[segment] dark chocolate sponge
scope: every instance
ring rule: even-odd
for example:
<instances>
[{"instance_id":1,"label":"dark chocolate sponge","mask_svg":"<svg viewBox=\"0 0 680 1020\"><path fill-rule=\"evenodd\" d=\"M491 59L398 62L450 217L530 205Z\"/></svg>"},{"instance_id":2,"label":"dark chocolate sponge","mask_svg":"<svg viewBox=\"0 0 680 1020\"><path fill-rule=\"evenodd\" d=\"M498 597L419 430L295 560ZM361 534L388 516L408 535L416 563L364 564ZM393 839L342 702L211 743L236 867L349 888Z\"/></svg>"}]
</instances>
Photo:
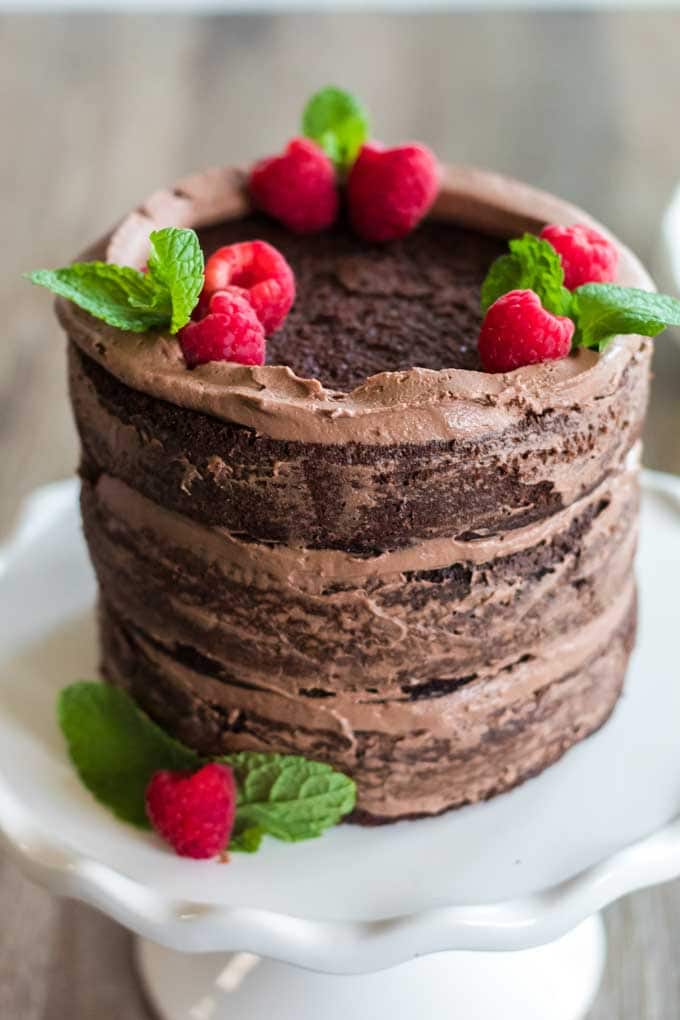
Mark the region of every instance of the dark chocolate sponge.
<instances>
[{"instance_id":1,"label":"dark chocolate sponge","mask_svg":"<svg viewBox=\"0 0 680 1020\"><path fill-rule=\"evenodd\" d=\"M446 367L474 369L480 367L475 343L481 320L478 291L492 261L507 249L506 241L438 222L426 222L404 240L387 245L368 245L344 226L313 236L296 236L263 216L252 216L199 232L206 255L221 246L247 239L263 239L278 248L290 263L296 276L297 299L284 325L267 342L267 363L288 365L301 377L317 378L330 389L350 390L372 374L417 366L436 370Z\"/></svg>"}]
</instances>

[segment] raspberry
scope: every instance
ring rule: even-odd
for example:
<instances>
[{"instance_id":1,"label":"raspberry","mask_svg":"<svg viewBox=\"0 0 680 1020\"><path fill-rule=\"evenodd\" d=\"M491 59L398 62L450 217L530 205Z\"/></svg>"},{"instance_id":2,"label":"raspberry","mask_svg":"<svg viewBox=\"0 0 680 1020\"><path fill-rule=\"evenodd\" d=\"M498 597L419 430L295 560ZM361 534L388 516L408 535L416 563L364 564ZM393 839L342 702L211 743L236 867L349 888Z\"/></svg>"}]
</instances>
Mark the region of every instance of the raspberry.
<instances>
[{"instance_id":1,"label":"raspberry","mask_svg":"<svg viewBox=\"0 0 680 1020\"><path fill-rule=\"evenodd\" d=\"M224 764L211 763L194 773L159 771L152 776L146 791L146 807L148 816L154 828L175 850L181 856L202 859L213 858L227 848L234 822L236 803L236 786L232 770Z\"/></svg>"},{"instance_id":2,"label":"raspberry","mask_svg":"<svg viewBox=\"0 0 680 1020\"><path fill-rule=\"evenodd\" d=\"M570 290L588 282L610 282L614 280L618 261L618 252L614 244L596 230L579 224L568 227L549 225L540 232L540 237L548 241L560 256L565 276L565 286Z\"/></svg>"},{"instance_id":3,"label":"raspberry","mask_svg":"<svg viewBox=\"0 0 680 1020\"><path fill-rule=\"evenodd\" d=\"M281 326L295 299L295 278L291 268L281 253L271 245L261 240L254 240L221 247L210 256L206 263L204 289L198 304L203 304L205 295L211 296L217 291L240 289L245 292L266 333L270 334ZM210 306L212 311L219 310Z\"/></svg>"},{"instance_id":4,"label":"raspberry","mask_svg":"<svg viewBox=\"0 0 680 1020\"><path fill-rule=\"evenodd\" d=\"M362 147L349 175L347 186L350 219L356 232L367 241L382 242L400 238L408 234L428 212L436 197L439 185L439 173L436 159L430 150L420 144L411 144L386 150L373 142Z\"/></svg>"},{"instance_id":5,"label":"raspberry","mask_svg":"<svg viewBox=\"0 0 680 1020\"><path fill-rule=\"evenodd\" d=\"M478 340L478 348L483 367L487 372L507 372L526 365L564 358L569 354L575 326L571 319L553 314L543 308L537 294L530 290L515 290L501 296L490 306L483 321Z\"/></svg>"},{"instance_id":6,"label":"raspberry","mask_svg":"<svg viewBox=\"0 0 680 1020\"><path fill-rule=\"evenodd\" d=\"M212 313L229 314L234 305L241 306L245 303L252 308L248 290L244 288L230 285L211 294L207 299L207 306L205 310L205 315Z\"/></svg>"},{"instance_id":7,"label":"raspberry","mask_svg":"<svg viewBox=\"0 0 680 1020\"><path fill-rule=\"evenodd\" d=\"M249 189L254 204L296 233L314 233L330 227L336 219L338 210L338 196L333 164L321 148L309 139L295 138L287 146L283 154L261 160L250 170Z\"/></svg>"},{"instance_id":8,"label":"raspberry","mask_svg":"<svg viewBox=\"0 0 680 1020\"><path fill-rule=\"evenodd\" d=\"M265 336L263 327L249 301L238 293L219 292L211 297L211 310L203 319L190 322L179 331L178 338L187 364L191 367L212 361L230 361L248 365L260 365L264 363L265 353ZM219 304L219 311L212 310L213 300Z\"/></svg>"}]
</instances>

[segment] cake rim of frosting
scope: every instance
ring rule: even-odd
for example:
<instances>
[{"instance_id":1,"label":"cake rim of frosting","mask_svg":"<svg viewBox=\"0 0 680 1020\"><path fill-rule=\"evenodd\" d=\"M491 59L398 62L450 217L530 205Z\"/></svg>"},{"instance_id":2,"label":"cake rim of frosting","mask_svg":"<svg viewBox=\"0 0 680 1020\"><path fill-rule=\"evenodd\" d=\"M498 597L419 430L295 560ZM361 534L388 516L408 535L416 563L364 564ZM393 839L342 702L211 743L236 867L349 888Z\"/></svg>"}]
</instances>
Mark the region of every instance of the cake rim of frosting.
<instances>
[{"instance_id":1,"label":"cake rim of frosting","mask_svg":"<svg viewBox=\"0 0 680 1020\"><path fill-rule=\"evenodd\" d=\"M602 354L583 349L565 359L523 367L501 375L463 368L426 369L417 367L373 374L349 391L329 389L317 379L298 376L286 365L247 366L216 361L188 370L176 338L163 333L130 334L100 322L61 297L56 302L60 322L77 346L123 383L149 395L225 421L249 427L274 439L330 444L352 442L380 445L470 439L509 427L526 413L543 414L546 410L572 407L602 392L611 392L630 361L651 343L637 336L616 337ZM616 243L620 256L616 283L653 290L655 285L636 256L602 225L575 205L507 176L465 165L444 166L441 187L429 218L499 236L515 236L527 231L537 232L548 222L568 225L577 222L594 226ZM146 260L150 231L169 226L201 228L244 217L253 211L247 195L244 172L235 167L211 169L178 181L173 187L154 192L139 208L129 213L99 245L108 261L141 268Z\"/></svg>"}]
</instances>

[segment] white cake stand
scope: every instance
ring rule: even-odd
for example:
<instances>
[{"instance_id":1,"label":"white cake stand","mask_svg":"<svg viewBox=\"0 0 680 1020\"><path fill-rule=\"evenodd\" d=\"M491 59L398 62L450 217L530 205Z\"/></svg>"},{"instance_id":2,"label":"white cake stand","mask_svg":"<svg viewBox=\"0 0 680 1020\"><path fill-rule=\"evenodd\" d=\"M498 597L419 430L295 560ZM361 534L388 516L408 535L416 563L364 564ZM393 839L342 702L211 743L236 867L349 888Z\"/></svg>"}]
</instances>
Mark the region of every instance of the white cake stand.
<instances>
[{"instance_id":1,"label":"white cake stand","mask_svg":"<svg viewBox=\"0 0 680 1020\"><path fill-rule=\"evenodd\" d=\"M646 475L639 571L642 591L641 637L624 696L611 722L540 777L495 800L432 820L373 829L340 826L318 841L289 846L269 840L257 856L234 855L229 866L178 859L154 837L121 824L90 798L68 763L53 712L58 689L76 678L95 675L96 654L92 610L96 590L79 529L75 481L37 491L28 503L16 533L0 554L0 822L7 844L27 874L56 893L88 902L138 934L138 962L150 1001L164 1020L272 1020L366 1020L459 1017L463 1020L575 1020L586 1012L598 985L604 958L604 937L598 910L632 890L680 876L680 737L680 692L677 645L680 626L680 482L662 475Z\"/></svg>"}]
</instances>

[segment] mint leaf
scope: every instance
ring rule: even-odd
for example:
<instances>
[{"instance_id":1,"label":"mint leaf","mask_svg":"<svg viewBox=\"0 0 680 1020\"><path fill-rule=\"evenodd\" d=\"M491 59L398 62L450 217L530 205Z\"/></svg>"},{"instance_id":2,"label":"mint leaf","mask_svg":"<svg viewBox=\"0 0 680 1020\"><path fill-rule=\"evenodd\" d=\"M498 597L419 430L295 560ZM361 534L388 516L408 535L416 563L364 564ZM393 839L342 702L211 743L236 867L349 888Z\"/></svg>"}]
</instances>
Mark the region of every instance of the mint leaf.
<instances>
[{"instance_id":1,"label":"mint leaf","mask_svg":"<svg viewBox=\"0 0 680 1020\"><path fill-rule=\"evenodd\" d=\"M237 817L228 846L229 851L251 853L256 852L260 847L263 837L265 833L263 829L257 826L252 826L248 827L247 823L242 823Z\"/></svg>"},{"instance_id":2,"label":"mint leaf","mask_svg":"<svg viewBox=\"0 0 680 1020\"><path fill-rule=\"evenodd\" d=\"M95 261L74 264L69 267L55 270L38 270L26 275L29 280L73 302L94 316L117 328L135 332L144 332L151 329L160 328L167 324L168 316L154 306L154 287L144 274L134 269Z\"/></svg>"},{"instance_id":3,"label":"mint leaf","mask_svg":"<svg viewBox=\"0 0 680 1020\"><path fill-rule=\"evenodd\" d=\"M319 139L318 143L338 169L341 169L343 164L343 155L342 146L337 136L331 131L325 131Z\"/></svg>"},{"instance_id":4,"label":"mint leaf","mask_svg":"<svg viewBox=\"0 0 680 1020\"><path fill-rule=\"evenodd\" d=\"M303 113L303 134L317 143L327 154L340 170L348 169L354 161L369 132L369 121L367 112L363 105L351 94L334 86L329 86L322 89L310 98Z\"/></svg>"},{"instance_id":5,"label":"mint leaf","mask_svg":"<svg viewBox=\"0 0 680 1020\"><path fill-rule=\"evenodd\" d=\"M147 265L149 279L155 286L164 310L169 313L171 334L175 334L189 321L191 313L196 305L204 284L204 259L196 233L192 230L170 227L150 233L151 248Z\"/></svg>"},{"instance_id":6,"label":"mint leaf","mask_svg":"<svg viewBox=\"0 0 680 1020\"><path fill-rule=\"evenodd\" d=\"M127 267L97 261L73 264L69 267L55 270L39 270L25 275L34 283L70 300L94 316L119 329L137 332L170 327L170 332L175 333L188 322L202 289L204 277L203 255L195 232L187 229L166 228L150 234L151 249L146 273Z\"/></svg>"},{"instance_id":7,"label":"mint leaf","mask_svg":"<svg viewBox=\"0 0 680 1020\"><path fill-rule=\"evenodd\" d=\"M151 776L159 769L194 770L202 763L197 755L170 737L138 709L127 694L109 685L83 681L71 685L61 692L58 703L58 719L67 743L70 757L84 784L93 795L123 820L141 827L149 828L145 807L145 791Z\"/></svg>"},{"instance_id":8,"label":"mint leaf","mask_svg":"<svg viewBox=\"0 0 680 1020\"><path fill-rule=\"evenodd\" d=\"M669 296L643 290L609 284L593 284L584 284L575 290L573 316L577 326L574 344L583 347L596 347L602 352L613 337L620 334L633 334L653 337L669 326L680 326L680 301Z\"/></svg>"},{"instance_id":9,"label":"mint leaf","mask_svg":"<svg viewBox=\"0 0 680 1020\"><path fill-rule=\"evenodd\" d=\"M528 232L521 238L509 240L510 254L502 256L494 261L482 285L481 292L481 303L484 314L500 296L516 289L531 289L538 295L544 308L557 315L569 315L573 296L564 286L564 275L559 255L548 242Z\"/></svg>"},{"instance_id":10,"label":"mint leaf","mask_svg":"<svg viewBox=\"0 0 680 1020\"><path fill-rule=\"evenodd\" d=\"M325 829L335 824L355 807L356 789L352 780L327 765L300 757L242 752L217 759L233 768L238 785L237 830L243 836L251 830L259 830L284 841L297 841L320 836ZM248 838L254 839L252 832Z\"/></svg>"}]
</instances>

